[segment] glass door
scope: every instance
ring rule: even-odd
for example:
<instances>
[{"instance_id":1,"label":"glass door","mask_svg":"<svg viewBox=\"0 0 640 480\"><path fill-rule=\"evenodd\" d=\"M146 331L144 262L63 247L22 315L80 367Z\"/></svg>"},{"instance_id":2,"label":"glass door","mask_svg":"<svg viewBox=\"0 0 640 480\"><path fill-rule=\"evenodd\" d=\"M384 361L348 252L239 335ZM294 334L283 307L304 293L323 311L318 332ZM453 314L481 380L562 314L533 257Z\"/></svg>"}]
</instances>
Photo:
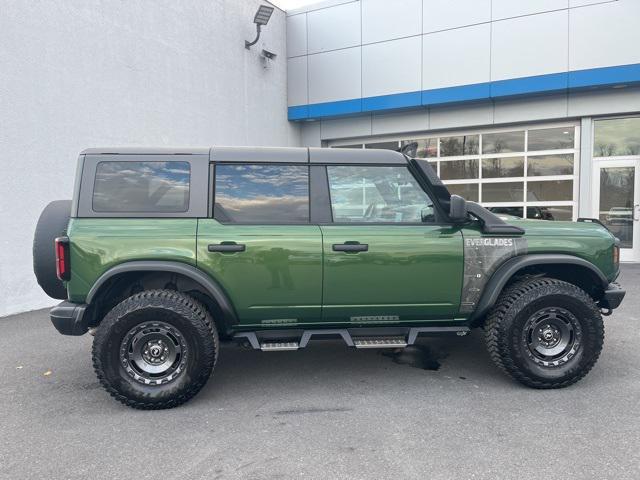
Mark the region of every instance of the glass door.
<instances>
[{"instance_id":1,"label":"glass door","mask_svg":"<svg viewBox=\"0 0 640 480\"><path fill-rule=\"evenodd\" d=\"M594 216L604 223L613 234L621 240L621 261L640 261L640 173L637 169L640 165L640 160L631 159L627 160L603 160L594 162Z\"/></svg>"}]
</instances>

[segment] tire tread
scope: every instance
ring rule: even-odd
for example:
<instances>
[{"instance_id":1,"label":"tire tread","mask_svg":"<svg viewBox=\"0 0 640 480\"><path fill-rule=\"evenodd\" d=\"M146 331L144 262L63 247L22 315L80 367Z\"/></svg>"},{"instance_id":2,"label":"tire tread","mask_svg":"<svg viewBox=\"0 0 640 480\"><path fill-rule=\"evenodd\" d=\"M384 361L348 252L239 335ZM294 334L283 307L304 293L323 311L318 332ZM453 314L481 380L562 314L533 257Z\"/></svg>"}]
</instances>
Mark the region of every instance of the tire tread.
<instances>
[{"instance_id":1,"label":"tire tread","mask_svg":"<svg viewBox=\"0 0 640 480\"><path fill-rule=\"evenodd\" d=\"M544 277L540 278L527 277L509 286L500 296L487 318L485 324L485 341L490 358L501 370L512 378L527 386L538 389L549 389L564 388L577 382L588 374L598 360L604 339L604 327L600 311L594 301L585 291L570 283L556 279ZM506 330L508 326L507 316L511 309L518 307L517 303L526 302L526 298L536 295L535 291L540 289L549 290L564 290L579 300L590 310L595 321L590 324L594 331L597 344L595 355L588 359L576 375L561 381L551 379L541 380L533 377L517 367L510 354L508 344Z\"/></svg>"},{"instance_id":2,"label":"tire tread","mask_svg":"<svg viewBox=\"0 0 640 480\"><path fill-rule=\"evenodd\" d=\"M169 409L185 403L198 393L206 383L217 361L219 349L219 342L217 330L209 313L202 303L187 295L178 291L157 289L144 291L127 298L110 311L98 327L92 348L93 367L101 384L112 397L127 406L137 409L148 410ZM104 373L104 366L98 353L109 339L107 332L117 323L119 319L139 309L141 305L150 306L162 306L166 307L171 303L176 310L189 311L196 315L199 322L191 322L201 336L211 336L213 340L206 352L202 352L203 358L212 359L208 362L206 374L199 375L180 396L161 402L145 402L132 399L118 392L109 382Z\"/></svg>"}]
</instances>

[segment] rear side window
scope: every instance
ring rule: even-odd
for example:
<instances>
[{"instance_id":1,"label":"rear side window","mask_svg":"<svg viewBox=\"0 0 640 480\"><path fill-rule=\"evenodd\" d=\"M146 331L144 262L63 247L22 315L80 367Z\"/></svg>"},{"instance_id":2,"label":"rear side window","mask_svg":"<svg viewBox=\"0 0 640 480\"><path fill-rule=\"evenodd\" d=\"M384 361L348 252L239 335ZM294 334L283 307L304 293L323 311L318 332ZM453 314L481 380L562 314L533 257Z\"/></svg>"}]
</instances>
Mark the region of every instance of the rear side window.
<instances>
[{"instance_id":1,"label":"rear side window","mask_svg":"<svg viewBox=\"0 0 640 480\"><path fill-rule=\"evenodd\" d=\"M433 203L411 174L406 167L386 166L327 166L333 221L339 223L415 223L435 221Z\"/></svg>"},{"instance_id":2,"label":"rear side window","mask_svg":"<svg viewBox=\"0 0 640 480\"><path fill-rule=\"evenodd\" d=\"M138 162L106 161L97 164L92 204L95 212L163 213L175 213L186 212L189 207L190 173L190 166L188 162L169 161L142 161Z\"/></svg>"},{"instance_id":3,"label":"rear side window","mask_svg":"<svg viewBox=\"0 0 640 480\"><path fill-rule=\"evenodd\" d=\"M218 164L215 168L215 190L214 217L221 222L270 224L277 223L309 223L309 166L296 165Z\"/></svg>"}]
</instances>

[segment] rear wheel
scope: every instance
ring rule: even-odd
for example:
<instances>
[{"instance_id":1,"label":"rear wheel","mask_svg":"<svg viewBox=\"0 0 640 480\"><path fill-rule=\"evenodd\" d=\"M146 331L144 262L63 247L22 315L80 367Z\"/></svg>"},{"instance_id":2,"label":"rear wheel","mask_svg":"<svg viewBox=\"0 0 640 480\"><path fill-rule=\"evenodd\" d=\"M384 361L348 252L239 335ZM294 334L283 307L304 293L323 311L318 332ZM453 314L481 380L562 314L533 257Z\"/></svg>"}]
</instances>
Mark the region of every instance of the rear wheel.
<instances>
[{"instance_id":1,"label":"rear wheel","mask_svg":"<svg viewBox=\"0 0 640 480\"><path fill-rule=\"evenodd\" d=\"M219 346L218 336L211 317L203 305L185 294L169 290L149 290L129 297L112 309L107 315L97 329L93 345L93 358L94 368L101 383L114 398L131 407L142 409L159 409L175 407L189 400L205 385L216 363Z\"/></svg>"},{"instance_id":2,"label":"rear wheel","mask_svg":"<svg viewBox=\"0 0 640 480\"><path fill-rule=\"evenodd\" d=\"M604 339L604 327L599 309L588 294L576 286L559 280L547 278L534 278L521 281L508 288L501 296L487 319L486 326L486 341L488 350L494 362L505 372L523 384L535 388L560 388L573 384L585 376L595 364L600 354Z\"/></svg>"}]
</instances>

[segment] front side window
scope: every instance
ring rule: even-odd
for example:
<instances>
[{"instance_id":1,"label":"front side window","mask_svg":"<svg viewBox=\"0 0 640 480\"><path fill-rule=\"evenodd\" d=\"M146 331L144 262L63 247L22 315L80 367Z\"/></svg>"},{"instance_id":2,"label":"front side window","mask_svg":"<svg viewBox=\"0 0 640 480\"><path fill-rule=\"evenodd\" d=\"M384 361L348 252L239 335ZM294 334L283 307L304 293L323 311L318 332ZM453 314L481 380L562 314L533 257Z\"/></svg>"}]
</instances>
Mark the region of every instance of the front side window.
<instances>
[{"instance_id":1,"label":"front side window","mask_svg":"<svg viewBox=\"0 0 640 480\"><path fill-rule=\"evenodd\" d=\"M137 162L113 161L99 162L96 171L92 203L94 212L161 213L177 213L186 212L189 207L190 167L189 162L167 161L141 161Z\"/></svg>"},{"instance_id":2,"label":"front side window","mask_svg":"<svg viewBox=\"0 0 640 480\"><path fill-rule=\"evenodd\" d=\"M309 170L307 166L299 165L222 164L221 164L215 166L215 190L214 217L220 221L231 223L255 223L259 224L308 223L309 219Z\"/></svg>"},{"instance_id":3,"label":"front side window","mask_svg":"<svg viewBox=\"0 0 640 480\"><path fill-rule=\"evenodd\" d=\"M335 223L416 223L435 220L433 203L411 174L406 167L384 166L327 166L333 217Z\"/></svg>"}]
</instances>

